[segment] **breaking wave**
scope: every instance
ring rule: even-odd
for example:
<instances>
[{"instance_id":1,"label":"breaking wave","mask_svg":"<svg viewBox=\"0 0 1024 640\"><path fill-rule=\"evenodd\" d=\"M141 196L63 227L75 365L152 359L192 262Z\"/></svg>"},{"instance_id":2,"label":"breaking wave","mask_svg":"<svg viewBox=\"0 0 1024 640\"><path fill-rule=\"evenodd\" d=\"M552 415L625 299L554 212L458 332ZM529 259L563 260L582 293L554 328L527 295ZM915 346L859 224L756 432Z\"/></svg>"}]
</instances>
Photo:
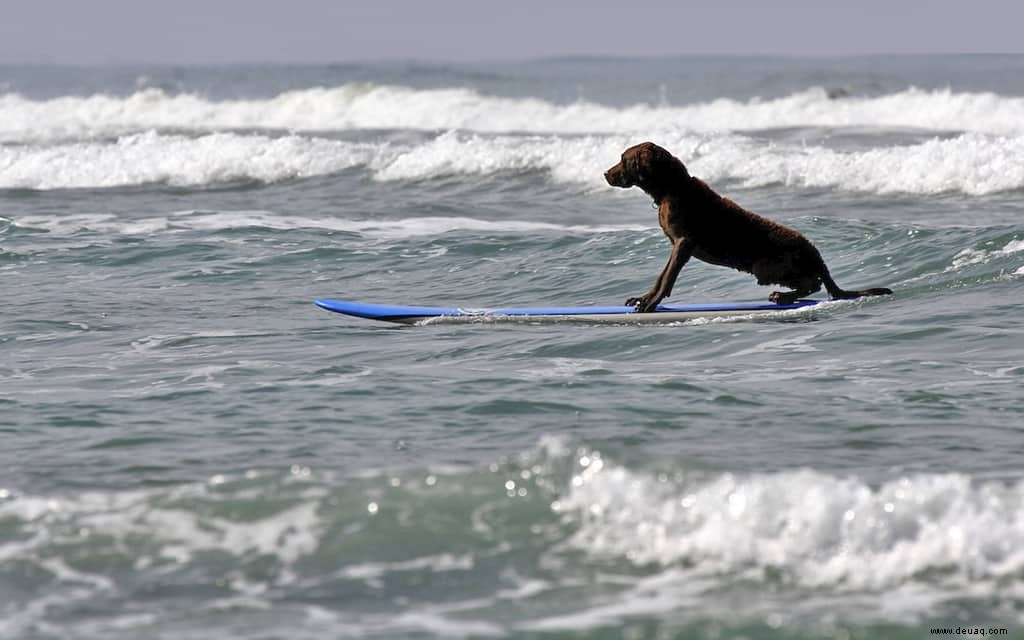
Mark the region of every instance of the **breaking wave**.
<instances>
[{"instance_id":1,"label":"breaking wave","mask_svg":"<svg viewBox=\"0 0 1024 640\"><path fill-rule=\"evenodd\" d=\"M30 572L51 600L65 606L96 607L139 589L162 589L169 583L204 593L211 609L240 606L257 612L278 605L306 630L324 621L384 635L445 627L452 635L499 634L507 630L586 629L638 614L670 611L734 621L727 596L718 604L708 595L753 587L764 595L764 612L750 607L742 616L757 618L782 609L797 618L827 611L840 593L865 607L847 606L844 616L904 620L965 599L1008 602L1020 598L1024 561L1024 489L1019 481L979 481L958 473L914 473L878 483L812 470L753 473L688 469L684 466L662 471L625 465L595 450L553 440L532 451L482 469L424 469L351 478L299 466L286 470L258 470L175 487L44 495L0 489L0 570ZM20 606L17 594L0 606L0 631L17 636L46 618L44 608ZM140 607L141 616L116 617L109 624L142 633L162 620ZM357 613L364 595L395 602L389 614ZM496 623L488 613L496 607L522 607L531 614ZM617 576L597 593L586 590L593 574ZM317 593L341 590L355 598L323 604ZM438 583L458 605L446 610L436 607Z\"/></svg>"},{"instance_id":2,"label":"breaking wave","mask_svg":"<svg viewBox=\"0 0 1024 640\"><path fill-rule=\"evenodd\" d=\"M353 83L335 87L311 88L283 93L269 98L215 101L193 93L169 94L160 89L144 89L128 96L96 95L33 100L14 93L0 94L0 143L95 139L148 130L205 132L227 130L342 131L362 129L462 130L489 133L527 132L555 134L620 133L638 134L650 131L727 132L799 127L857 127L915 129L949 132L972 132L1010 136L1024 134L1024 98L982 93L911 89L882 96L833 98L824 88L813 88L775 99L738 100L725 98L681 106L641 104L618 108L587 101L559 104L536 98L492 97L467 88L419 90L400 86Z\"/></svg>"},{"instance_id":3,"label":"breaking wave","mask_svg":"<svg viewBox=\"0 0 1024 640\"><path fill-rule=\"evenodd\" d=\"M155 184L188 187L214 186L239 182L271 183L332 174L358 167L380 181L422 181L447 176L542 172L552 181L592 189L607 188L601 175L636 138L624 135L564 137L552 135L489 135L450 131L413 143L348 141L301 135L272 136L263 134L211 133L196 137L150 131L103 141L98 140L45 145L0 145L0 188L38 189L100 188ZM675 133L655 138L685 161L693 174L713 182L733 181L746 188L773 185L816 188L826 187L858 192L931 194L956 193L979 195L1024 189L1024 135L1002 136L969 133L907 145L842 151L824 146L770 143L740 134L706 135Z\"/></svg>"}]
</instances>

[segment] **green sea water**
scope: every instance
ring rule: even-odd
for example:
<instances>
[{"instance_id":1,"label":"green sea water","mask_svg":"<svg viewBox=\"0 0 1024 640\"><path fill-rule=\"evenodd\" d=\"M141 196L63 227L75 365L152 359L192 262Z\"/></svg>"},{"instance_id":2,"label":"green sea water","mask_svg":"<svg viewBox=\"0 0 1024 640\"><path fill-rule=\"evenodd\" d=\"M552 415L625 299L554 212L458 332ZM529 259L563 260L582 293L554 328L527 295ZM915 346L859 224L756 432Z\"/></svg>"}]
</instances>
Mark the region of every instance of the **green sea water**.
<instances>
[{"instance_id":1,"label":"green sea water","mask_svg":"<svg viewBox=\"0 0 1024 640\"><path fill-rule=\"evenodd\" d=\"M926 638L933 628L1003 629L1018 638L1024 613L1024 420L1022 351L1024 126L1018 58L812 61L551 61L486 67L378 66L284 68L0 70L0 279L0 638L454 638ZM896 293L767 318L707 319L650 326L515 323L400 327L328 314L311 303L317 297L445 306L618 304L648 288L669 254L648 197L604 186L601 175L628 142L662 142L721 193L810 237L843 287L888 286ZM671 302L759 301L771 292L745 274L693 261L683 269ZM621 85L597 72L609 63L631 70Z\"/></svg>"}]
</instances>

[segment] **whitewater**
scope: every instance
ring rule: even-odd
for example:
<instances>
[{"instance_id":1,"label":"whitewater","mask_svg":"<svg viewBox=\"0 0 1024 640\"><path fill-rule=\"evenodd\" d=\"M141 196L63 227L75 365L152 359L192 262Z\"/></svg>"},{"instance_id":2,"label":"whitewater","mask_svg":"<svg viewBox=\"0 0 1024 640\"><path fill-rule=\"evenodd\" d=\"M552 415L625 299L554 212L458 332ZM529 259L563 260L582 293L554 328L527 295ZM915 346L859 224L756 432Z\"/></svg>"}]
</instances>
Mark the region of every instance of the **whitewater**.
<instances>
[{"instance_id":1,"label":"whitewater","mask_svg":"<svg viewBox=\"0 0 1024 640\"><path fill-rule=\"evenodd\" d=\"M795 127L874 127L942 132L957 131L1013 136L1024 133L1024 98L985 93L910 88L887 95L873 96L832 95L825 87L814 87L779 98L740 100L722 98L682 107L642 102L619 108L581 100L564 105L537 98L510 98L482 95L476 90L461 88L423 90L400 86L354 83L333 87L318 87L251 100L212 100L196 94L170 94L159 88L144 89L126 96L98 95L35 100L10 92L0 96L0 139L9 142L44 140L91 139L141 130L274 130L298 132L343 131L361 129L461 130L488 133L548 133L552 134L639 133L653 129L709 133Z\"/></svg>"},{"instance_id":2,"label":"whitewater","mask_svg":"<svg viewBox=\"0 0 1024 640\"><path fill-rule=\"evenodd\" d=\"M748 188L776 184L886 193L934 194L957 191L975 196L1024 188L1024 173L1018 160L1024 147L1024 101L995 95L913 90L874 98L831 97L820 87L775 100L724 100L683 107L639 105L618 109L585 102L560 105L541 100L486 97L469 90L414 90L403 87L347 85L332 89L310 89L259 100L211 101L195 95L169 95L158 89L147 89L124 97L96 96L33 100L9 93L0 98L0 187L44 190L160 184L183 187L252 182L269 183L325 175L355 168L366 170L377 180L426 180L446 176L541 171L555 181L599 188L602 165L619 150L639 139L656 139L685 156L694 172L711 180L733 180ZM385 135L371 141L336 137L352 130L415 130L413 141ZM901 144L876 146L874 140L895 138ZM851 139L842 145L828 143L842 134Z\"/></svg>"},{"instance_id":3,"label":"whitewater","mask_svg":"<svg viewBox=\"0 0 1024 640\"><path fill-rule=\"evenodd\" d=\"M708 58L541 60L515 63L185 67L0 67L0 435L0 638L31 638L750 638L927 638L932 627L1007 628L1011 638L1024 626L1024 514L1021 301L1024 297L1024 56L925 56L836 59ZM521 324L393 327L321 311L313 298L469 308L619 304L649 288L669 252L649 198L637 190L612 189L602 177L626 147L647 139L666 147L719 193L807 235L845 287L887 286L895 295L820 305L806 313L638 325ZM745 274L691 260L682 271L669 303L765 301L771 291Z\"/></svg>"}]
</instances>

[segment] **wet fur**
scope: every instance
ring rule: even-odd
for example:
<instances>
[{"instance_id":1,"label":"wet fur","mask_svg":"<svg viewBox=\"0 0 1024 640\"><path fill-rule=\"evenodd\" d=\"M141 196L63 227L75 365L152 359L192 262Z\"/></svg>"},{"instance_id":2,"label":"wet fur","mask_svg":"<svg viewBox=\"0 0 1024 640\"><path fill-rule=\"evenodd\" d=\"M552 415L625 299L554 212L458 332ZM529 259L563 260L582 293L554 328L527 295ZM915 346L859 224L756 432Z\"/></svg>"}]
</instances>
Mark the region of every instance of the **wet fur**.
<instances>
[{"instance_id":1,"label":"wet fur","mask_svg":"<svg viewBox=\"0 0 1024 640\"><path fill-rule=\"evenodd\" d=\"M818 250L798 231L764 218L717 194L704 182L691 176L682 162L657 145L646 141L623 152L620 162L604 173L610 186L625 188L637 186L651 196L658 207L659 224L673 246L668 262L649 291L625 302L641 312L653 311L663 299L670 295L680 270L690 257L753 274L761 285L781 285L791 290L773 292L768 300L780 304L787 304L818 291L824 286L832 298L847 299L862 296L892 294L888 288L874 288L861 291L844 291L834 282Z\"/></svg>"}]
</instances>

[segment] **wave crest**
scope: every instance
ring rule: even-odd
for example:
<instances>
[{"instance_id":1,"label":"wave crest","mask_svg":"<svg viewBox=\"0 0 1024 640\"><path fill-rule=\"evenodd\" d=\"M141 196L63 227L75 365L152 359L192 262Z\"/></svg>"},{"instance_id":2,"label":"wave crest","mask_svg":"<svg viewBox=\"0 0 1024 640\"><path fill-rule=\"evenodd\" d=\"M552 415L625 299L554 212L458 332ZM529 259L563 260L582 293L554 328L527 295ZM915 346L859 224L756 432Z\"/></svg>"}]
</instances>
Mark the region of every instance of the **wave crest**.
<instances>
[{"instance_id":1,"label":"wave crest","mask_svg":"<svg viewBox=\"0 0 1024 640\"><path fill-rule=\"evenodd\" d=\"M624 136L502 136L449 132L415 143L357 142L293 135L278 137L219 132L195 137L148 132L106 141L68 143L50 146L0 146L0 188L51 189L131 186L155 183L184 187L213 186L238 182L274 182L335 174L348 169L364 169L379 181L424 181L447 176L474 176L543 171L554 183L576 185L589 189L607 189L602 173L635 138ZM670 134L655 138L684 161L693 174L713 183L734 182L745 188L779 185L803 188L830 188L880 194L901 193L924 194L957 193L980 195L1024 189L1024 136L1006 137L970 133L947 139L934 138L918 144L848 151L825 147L765 142L737 134L718 135Z\"/></svg>"},{"instance_id":2,"label":"wave crest","mask_svg":"<svg viewBox=\"0 0 1024 640\"><path fill-rule=\"evenodd\" d=\"M594 470L600 458L581 455L570 493L558 501L558 508L580 523L573 544L593 555L626 558L635 564L690 565L701 575L740 574L759 580L778 580L809 588L827 587L840 590L885 590L916 580L954 588L984 584L996 590L1004 581L1015 581L1024 571L1024 554L1017 543L1023 529L1024 492L1020 484L976 483L961 474L915 474L873 487L856 478L843 478L809 470L761 474L692 474L673 477L634 472L624 467L605 464Z\"/></svg>"},{"instance_id":3,"label":"wave crest","mask_svg":"<svg viewBox=\"0 0 1024 640\"><path fill-rule=\"evenodd\" d=\"M724 98L702 103L676 106L639 103L619 108L582 100L564 105L532 97L514 98L484 95L470 88L416 89L400 86L352 83L334 87L319 87L286 92L273 97L216 101L191 93L170 94L160 89L145 89L127 96L93 95L34 100L11 93L0 95L0 143L95 139L148 130L205 132L227 130L342 131L365 129L459 130L486 133L528 132L565 135L631 133L648 131L737 132L796 127L847 127L890 128L1011 135L1024 135L1024 98L989 93L910 89L882 96L833 98L824 88L813 88L775 99L736 100Z\"/></svg>"}]
</instances>

